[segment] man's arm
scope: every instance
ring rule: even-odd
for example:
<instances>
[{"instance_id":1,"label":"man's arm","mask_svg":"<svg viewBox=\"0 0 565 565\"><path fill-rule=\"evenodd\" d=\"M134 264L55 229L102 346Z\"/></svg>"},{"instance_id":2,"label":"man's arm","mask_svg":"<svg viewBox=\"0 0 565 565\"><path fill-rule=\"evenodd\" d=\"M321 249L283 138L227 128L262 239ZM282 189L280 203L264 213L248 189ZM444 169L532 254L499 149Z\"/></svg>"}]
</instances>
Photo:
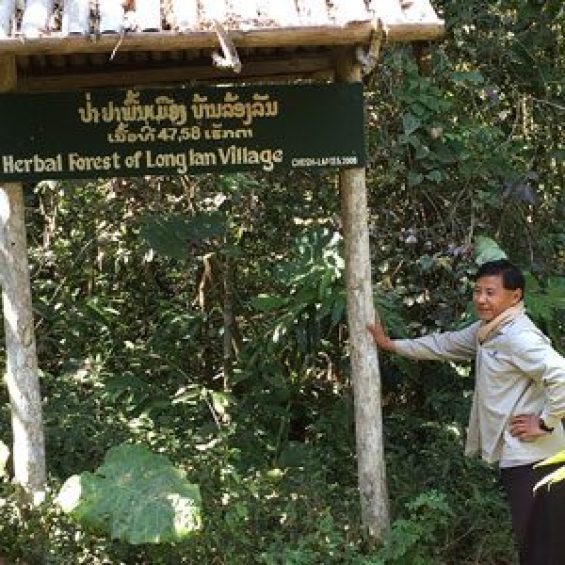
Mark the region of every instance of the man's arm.
<instances>
[{"instance_id":1,"label":"man's arm","mask_svg":"<svg viewBox=\"0 0 565 565\"><path fill-rule=\"evenodd\" d=\"M415 359L424 360L468 360L474 357L477 345L476 336L480 321L460 331L436 333L414 339L391 339L384 330L379 321L367 326L368 331L370 332L377 347Z\"/></svg>"},{"instance_id":2,"label":"man's arm","mask_svg":"<svg viewBox=\"0 0 565 565\"><path fill-rule=\"evenodd\" d=\"M529 334L526 339L518 339L513 347L513 362L519 370L526 374L536 382L542 384L545 394L545 401L544 406L540 414L524 414L516 415L510 422L510 432L516 437L526 440L533 439L551 433L552 429L561 424L561 420L565 417L565 359L554 350L545 337Z\"/></svg>"}]
</instances>

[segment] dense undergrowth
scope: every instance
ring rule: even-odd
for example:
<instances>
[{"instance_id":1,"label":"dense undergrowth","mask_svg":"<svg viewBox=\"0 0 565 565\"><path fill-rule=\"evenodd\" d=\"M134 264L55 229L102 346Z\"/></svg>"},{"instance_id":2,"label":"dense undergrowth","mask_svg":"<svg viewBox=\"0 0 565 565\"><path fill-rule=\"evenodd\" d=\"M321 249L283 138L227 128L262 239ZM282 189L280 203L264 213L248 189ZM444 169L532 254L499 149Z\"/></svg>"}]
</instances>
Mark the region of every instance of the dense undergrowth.
<instances>
[{"instance_id":1,"label":"dense undergrowth","mask_svg":"<svg viewBox=\"0 0 565 565\"><path fill-rule=\"evenodd\" d=\"M350 396L347 390L334 391L330 382L319 382L315 388L300 391L300 397L279 403L258 387L233 403L229 422L218 426L209 406L204 401L149 408L132 417L128 400L110 401L103 387L71 373L42 376L46 399L59 399L45 405L51 491L42 507L22 511L17 505L17 492L8 483L2 483L1 536L0 549L9 562L46 563L294 563L511 563L513 556L508 517L495 474L480 463L462 458L461 422L432 419L408 410L389 411L385 421L388 475L392 512L397 517L385 549L372 549L360 530ZM189 541L179 544L133 546L84 532L53 504L53 497L66 476L98 465L105 450L124 439L149 445L156 451L164 452L200 486L203 498L204 529ZM281 418L275 415L283 414L296 433L308 434L304 441L280 439ZM163 393L162 381L149 385L150 396Z\"/></svg>"}]
</instances>

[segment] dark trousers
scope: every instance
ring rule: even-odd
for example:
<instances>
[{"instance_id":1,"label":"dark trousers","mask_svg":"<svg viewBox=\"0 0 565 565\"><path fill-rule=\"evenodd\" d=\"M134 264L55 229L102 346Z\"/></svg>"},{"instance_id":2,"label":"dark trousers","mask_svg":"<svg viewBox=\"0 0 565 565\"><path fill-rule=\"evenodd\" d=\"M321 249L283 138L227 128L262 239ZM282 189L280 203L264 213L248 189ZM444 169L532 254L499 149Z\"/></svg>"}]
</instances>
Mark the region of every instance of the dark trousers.
<instances>
[{"instance_id":1,"label":"dark trousers","mask_svg":"<svg viewBox=\"0 0 565 565\"><path fill-rule=\"evenodd\" d=\"M565 481L554 483L548 490L548 486L540 487L534 494L533 489L535 484L548 474L560 467L560 465L548 466L533 468L533 464L516 467L501 469L501 479L507 495L511 511L513 527L519 550L520 558L520 565L565 565Z\"/></svg>"}]
</instances>

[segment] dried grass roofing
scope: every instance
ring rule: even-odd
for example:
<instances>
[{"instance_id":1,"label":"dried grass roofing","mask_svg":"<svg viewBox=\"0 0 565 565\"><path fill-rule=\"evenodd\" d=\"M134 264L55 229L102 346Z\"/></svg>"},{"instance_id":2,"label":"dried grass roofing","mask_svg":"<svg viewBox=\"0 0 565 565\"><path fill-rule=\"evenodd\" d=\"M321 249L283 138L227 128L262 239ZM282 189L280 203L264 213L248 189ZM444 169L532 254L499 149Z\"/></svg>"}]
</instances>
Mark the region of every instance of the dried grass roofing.
<instances>
[{"instance_id":1,"label":"dried grass roofing","mask_svg":"<svg viewBox=\"0 0 565 565\"><path fill-rule=\"evenodd\" d=\"M389 41L405 41L433 39L442 35L443 25L428 0L0 0L0 56L16 56L20 84L29 89L55 88L55 82L65 74L82 74L84 86L89 82L85 75L91 72L106 73L94 83L105 86L122 80L110 71L131 72L152 69L165 71L162 80L187 80L186 68L177 78L173 68L192 66L196 69L195 79L213 80L234 70L218 68L211 70L211 58L215 50L226 55L226 42L241 55L242 77L250 76L318 73L331 66L331 54L340 48L355 47L368 49L376 34L382 35Z\"/></svg>"}]
</instances>

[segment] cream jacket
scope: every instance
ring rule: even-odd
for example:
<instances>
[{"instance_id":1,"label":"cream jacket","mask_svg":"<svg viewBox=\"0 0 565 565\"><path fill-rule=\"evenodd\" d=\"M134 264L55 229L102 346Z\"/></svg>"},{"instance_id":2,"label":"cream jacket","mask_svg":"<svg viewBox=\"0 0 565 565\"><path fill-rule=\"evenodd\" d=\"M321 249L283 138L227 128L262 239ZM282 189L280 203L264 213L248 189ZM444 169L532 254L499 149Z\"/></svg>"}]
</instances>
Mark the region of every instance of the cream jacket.
<instances>
[{"instance_id":1,"label":"cream jacket","mask_svg":"<svg viewBox=\"0 0 565 565\"><path fill-rule=\"evenodd\" d=\"M478 343L477 332L483 322L477 322L460 331L433 334L415 339L395 340L396 352L408 357L423 360L467 360L475 358L475 387L470 417L465 451L466 455L480 454L487 463L499 462L500 467L509 467L537 462L565 449L565 435L561 419L565 417L565 359L552 348L548 339L524 313L514 320L497 330L482 344ZM512 437L509 431L509 421L515 414L539 414L548 426L554 428L552 433L528 442Z\"/></svg>"}]
</instances>

